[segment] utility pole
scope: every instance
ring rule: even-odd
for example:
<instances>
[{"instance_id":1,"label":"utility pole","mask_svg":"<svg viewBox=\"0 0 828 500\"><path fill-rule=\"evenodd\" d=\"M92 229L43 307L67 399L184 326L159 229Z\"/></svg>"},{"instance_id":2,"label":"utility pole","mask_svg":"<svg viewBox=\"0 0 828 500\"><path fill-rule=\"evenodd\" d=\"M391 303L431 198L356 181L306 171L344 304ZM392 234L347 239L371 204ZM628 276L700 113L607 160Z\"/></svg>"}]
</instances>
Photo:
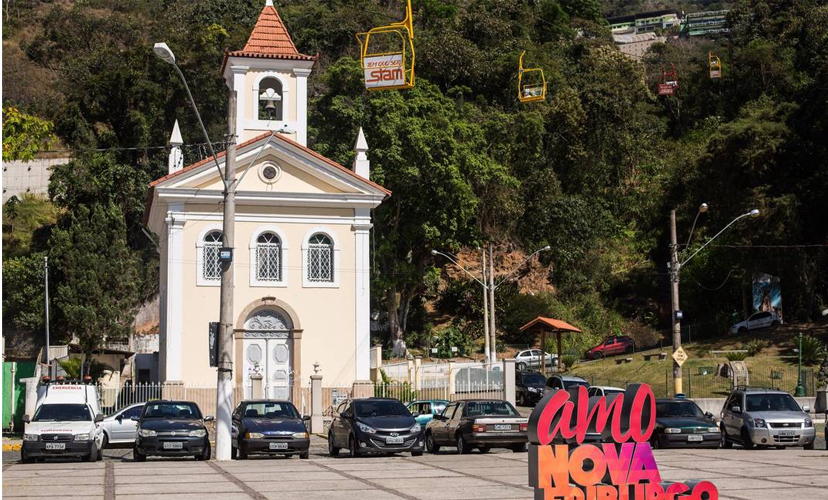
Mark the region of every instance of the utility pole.
<instances>
[{"instance_id":1,"label":"utility pole","mask_svg":"<svg viewBox=\"0 0 828 500\"><path fill-rule=\"evenodd\" d=\"M491 362L491 352L490 347L489 326L488 301L488 286L484 285L483 292L483 307L484 325L485 355L485 359L487 363ZM483 282L487 284L486 256L486 252L485 248L481 248L481 262Z\"/></svg>"},{"instance_id":2,"label":"utility pole","mask_svg":"<svg viewBox=\"0 0 828 500\"><path fill-rule=\"evenodd\" d=\"M218 348L216 437L216 460L231 460L231 447L232 405L234 401L232 376L233 370L232 352L233 348L233 311L234 307L233 286L233 271L234 265L232 257L229 262L224 263L221 273L220 310ZM234 243L235 207L236 113L236 90L231 90L229 95L228 118L228 128L224 175L225 181L222 234L224 247L232 250Z\"/></svg>"},{"instance_id":3,"label":"utility pole","mask_svg":"<svg viewBox=\"0 0 828 500\"><path fill-rule=\"evenodd\" d=\"M49 346L50 342L49 317L49 294L48 277L49 273L48 262L48 256L44 256L45 284L45 347L47 370L47 374L51 377L50 362L50 353Z\"/></svg>"},{"instance_id":4,"label":"utility pole","mask_svg":"<svg viewBox=\"0 0 828 500\"><path fill-rule=\"evenodd\" d=\"M489 295L490 318L490 333L491 337L490 346L491 349L490 362L497 362L496 346L496 321L495 298L494 270L493 265L493 246L490 242L488 246L489 274L488 289L490 296Z\"/></svg>"},{"instance_id":5,"label":"utility pole","mask_svg":"<svg viewBox=\"0 0 828 500\"><path fill-rule=\"evenodd\" d=\"M680 309L679 302L679 285L680 265L678 259L678 249L676 223L676 215L675 210L671 210L670 213L670 276L671 298L671 316L673 343L673 351L674 353L681 348L681 324L677 313ZM682 385L682 368L674 358L673 363L674 393L678 394L683 392Z\"/></svg>"}]
</instances>

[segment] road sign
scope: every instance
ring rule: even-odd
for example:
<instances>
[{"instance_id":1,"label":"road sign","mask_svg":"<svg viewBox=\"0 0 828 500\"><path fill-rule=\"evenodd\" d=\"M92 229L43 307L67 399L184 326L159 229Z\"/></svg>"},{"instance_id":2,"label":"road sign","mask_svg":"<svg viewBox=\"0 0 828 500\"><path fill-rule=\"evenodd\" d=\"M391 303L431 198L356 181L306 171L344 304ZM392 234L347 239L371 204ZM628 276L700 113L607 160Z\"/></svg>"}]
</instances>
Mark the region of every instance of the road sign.
<instances>
[{"instance_id":1,"label":"road sign","mask_svg":"<svg viewBox=\"0 0 828 500\"><path fill-rule=\"evenodd\" d=\"M683 349L682 347L679 347L673 354L672 356L673 358L679 366L682 366L687 359L688 359L688 355L687 354Z\"/></svg>"}]
</instances>

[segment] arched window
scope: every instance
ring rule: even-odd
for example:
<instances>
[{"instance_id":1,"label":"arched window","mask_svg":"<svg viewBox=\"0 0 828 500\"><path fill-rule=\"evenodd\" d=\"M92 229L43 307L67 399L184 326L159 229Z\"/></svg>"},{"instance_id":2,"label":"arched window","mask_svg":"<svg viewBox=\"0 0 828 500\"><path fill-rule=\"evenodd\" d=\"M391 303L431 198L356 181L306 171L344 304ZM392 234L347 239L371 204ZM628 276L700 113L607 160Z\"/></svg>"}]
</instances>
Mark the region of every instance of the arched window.
<instances>
[{"instance_id":1,"label":"arched window","mask_svg":"<svg viewBox=\"0 0 828 500\"><path fill-rule=\"evenodd\" d=\"M282 245L281 241L277 235L271 232L265 232L258 236L256 247L256 280L261 281L282 281Z\"/></svg>"},{"instance_id":2,"label":"arched window","mask_svg":"<svg viewBox=\"0 0 828 500\"><path fill-rule=\"evenodd\" d=\"M311 282L334 282L334 247L332 241L327 235L320 233L316 233L310 237L308 241L307 262L307 279Z\"/></svg>"},{"instance_id":3,"label":"arched window","mask_svg":"<svg viewBox=\"0 0 828 500\"><path fill-rule=\"evenodd\" d=\"M202 266L202 275L204 280L213 281L220 280L221 270L219 260L219 252L222 245L222 231L211 231L204 238Z\"/></svg>"},{"instance_id":4,"label":"arched window","mask_svg":"<svg viewBox=\"0 0 828 500\"><path fill-rule=\"evenodd\" d=\"M283 116L283 94L281 81L273 77L263 78L259 84L258 120L282 120Z\"/></svg>"}]
</instances>

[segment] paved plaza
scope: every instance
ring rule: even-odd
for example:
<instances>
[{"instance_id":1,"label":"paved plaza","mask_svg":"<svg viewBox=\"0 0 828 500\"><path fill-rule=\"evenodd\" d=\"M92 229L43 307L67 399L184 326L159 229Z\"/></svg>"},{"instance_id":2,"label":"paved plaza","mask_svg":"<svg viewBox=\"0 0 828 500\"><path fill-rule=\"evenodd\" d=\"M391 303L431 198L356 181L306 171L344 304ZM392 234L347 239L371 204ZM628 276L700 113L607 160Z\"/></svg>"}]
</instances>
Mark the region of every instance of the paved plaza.
<instances>
[{"instance_id":1,"label":"paved plaza","mask_svg":"<svg viewBox=\"0 0 828 500\"><path fill-rule=\"evenodd\" d=\"M527 482L527 454L496 450L491 453L459 456L453 451L413 458L407 455L353 459L328 457L324 451L325 439L315 438L311 458L307 460L276 458L226 462L159 459L133 464L129 450L107 450L105 461L96 463L60 462L25 464L4 462L2 481L3 498L50 499L57 497L96 500L139 500L157 498L205 500L328 499L372 500L377 499L532 499L533 493ZM828 450L727 450L656 450L655 454L663 479L667 481L706 479L716 483L723 500L828 499Z\"/></svg>"}]
</instances>

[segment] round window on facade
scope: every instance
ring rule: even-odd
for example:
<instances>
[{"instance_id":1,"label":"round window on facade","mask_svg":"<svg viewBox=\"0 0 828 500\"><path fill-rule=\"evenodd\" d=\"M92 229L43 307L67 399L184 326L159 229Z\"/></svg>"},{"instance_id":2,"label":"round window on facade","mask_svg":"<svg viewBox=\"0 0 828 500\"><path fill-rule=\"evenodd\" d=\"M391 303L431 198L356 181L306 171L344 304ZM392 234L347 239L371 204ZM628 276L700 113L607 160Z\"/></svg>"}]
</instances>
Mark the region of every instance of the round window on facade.
<instances>
[{"instance_id":1,"label":"round window on facade","mask_svg":"<svg viewBox=\"0 0 828 500\"><path fill-rule=\"evenodd\" d=\"M268 184L272 184L276 182L280 178L281 174L281 168L277 164L270 162L266 162L259 166L258 172L260 179L264 182Z\"/></svg>"}]
</instances>

